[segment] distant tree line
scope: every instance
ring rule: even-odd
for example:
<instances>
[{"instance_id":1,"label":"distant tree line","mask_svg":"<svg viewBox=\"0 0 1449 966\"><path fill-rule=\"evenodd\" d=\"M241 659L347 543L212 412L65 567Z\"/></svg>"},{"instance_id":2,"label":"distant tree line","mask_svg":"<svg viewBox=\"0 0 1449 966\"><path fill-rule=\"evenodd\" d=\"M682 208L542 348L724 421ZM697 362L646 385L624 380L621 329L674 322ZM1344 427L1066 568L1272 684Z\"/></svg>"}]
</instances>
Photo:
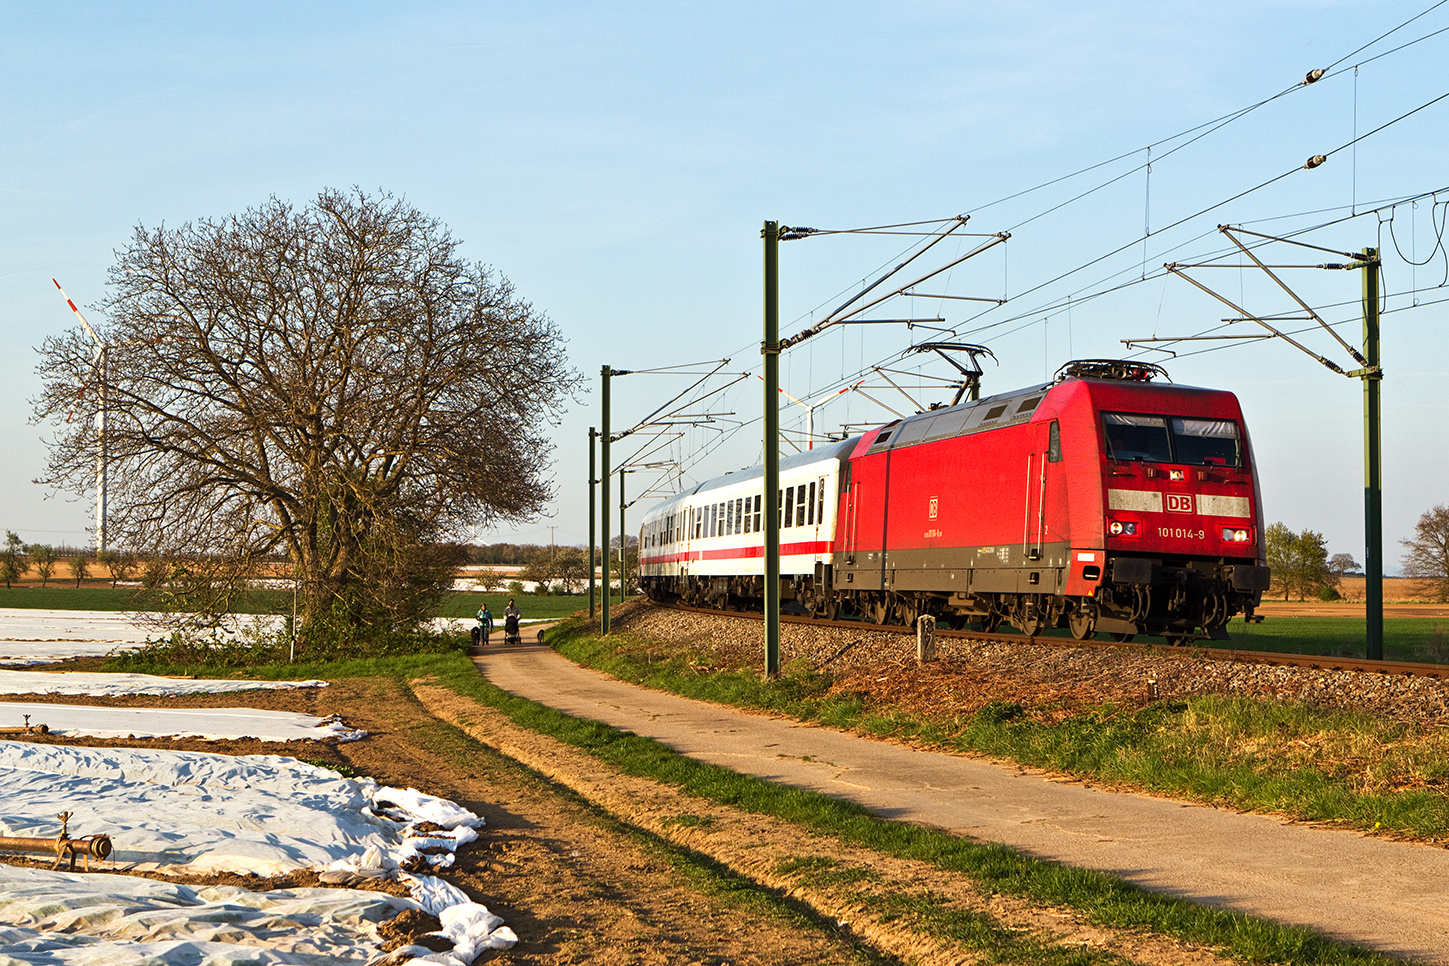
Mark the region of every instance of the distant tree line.
<instances>
[{"instance_id":1,"label":"distant tree line","mask_svg":"<svg viewBox=\"0 0 1449 966\"><path fill-rule=\"evenodd\" d=\"M1295 595L1300 601L1312 596L1327 600L1339 599L1341 579L1347 574L1359 573L1362 566L1347 553L1329 554L1323 534L1307 529L1295 533L1286 524L1275 522L1267 527L1264 537L1267 562L1272 571L1272 594L1282 593L1284 601ZM1415 526L1414 537L1399 541L1405 549L1402 559L1402 572L1405 577L1422 580L1438 601L1449 600L1449 505L1440 504L1424 512Z\"/></svg>"},{"instance_id":2,"label":"distant tree line","mask_svg":"<svg viewBox=\"0 0 1449 966\"><path fill-rule=\"evenodd\" d=\"M467 564L478 566L519 568L513 575L485 571L469 575L484 591L493 592L507 588L513 583L529 582L535 585L540 593L580 593L586 588L589 573L588 548L579 546L544 546L533 544L463 545L459 554ZM631 536L626 541L626 563L632 575L638 563L637 539ZM615 537L610 544L611 560L616 567L618 560L618 541ZM592 566L597 570L602 564L601 548L595 547Z\"/></svg>"}]
</instances>

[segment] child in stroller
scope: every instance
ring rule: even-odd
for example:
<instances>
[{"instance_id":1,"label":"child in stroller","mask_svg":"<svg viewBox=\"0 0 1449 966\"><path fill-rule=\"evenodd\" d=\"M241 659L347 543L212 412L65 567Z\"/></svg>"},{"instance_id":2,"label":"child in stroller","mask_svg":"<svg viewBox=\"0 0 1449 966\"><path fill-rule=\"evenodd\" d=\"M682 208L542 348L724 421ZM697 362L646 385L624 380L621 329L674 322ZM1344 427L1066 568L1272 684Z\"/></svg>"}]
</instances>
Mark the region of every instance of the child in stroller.
<instances>
[{"instance_id":1,"label":"child in stroller","mask_svg":"<svg viewBox=\"0 0 1449 966\"><path fill-rule=\"evenodd\" d=\"M504 612L505 632L504 645L516 645L521 644L521 636L519 626L521 611L517 608L514 600L510 599Z\"/></svg>"}]
</instances>

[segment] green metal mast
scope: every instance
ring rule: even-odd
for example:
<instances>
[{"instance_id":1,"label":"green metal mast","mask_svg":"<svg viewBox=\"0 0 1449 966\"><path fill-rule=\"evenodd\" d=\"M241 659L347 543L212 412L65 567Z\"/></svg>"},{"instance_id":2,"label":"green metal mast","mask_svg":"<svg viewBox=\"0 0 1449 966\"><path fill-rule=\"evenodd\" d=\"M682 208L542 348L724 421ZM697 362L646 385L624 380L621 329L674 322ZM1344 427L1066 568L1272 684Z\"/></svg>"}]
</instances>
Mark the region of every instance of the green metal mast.
<instances>
[{"instance_id":1,"label":"green metal mast","mask_svg":"<svg viewBox=\"0 0 1449 966\"><path fill-rule=\"evenodd\" d=\"M1364 248L1363 253L1366 264L1363 277L1365 370L1363 376L1365 433L1365 506L1366 640L1366 658L1380 661L1383 657L1383 578L1380 390L1382 375L1380 370L1379 291L1380 262L1376 248Z\"/></svg>"},{"instance_id":2,"label":"green metal mast","mask_svg":"<svg viewBox=\"0 0 1449 966\"><path fill-rule=\"evenodd\" d=\"M607 539L610 499L610 379L613 371L607 364L601 367L602 386L601 390L602 428L600 433L602 470L599 477L601 488L600 504L603 523L601 538L602 587L601 634L608 635L610 631L610 572Z\"/></svg>"},{"instance_id":3,"label":"green metal mast","mask_svg":"<svg viewBox=\"0 0 1449 966\"><path fill-rule=\"evenodd\" d=\"M771 677L778 675L780 667L780 558L778 493L779 489L779 413L778 254L779 226L777 221L766 221L763 228L764 250L764 338L761 351L764 357L764 418L763 441L764 475L764 575L765 671Z\"/></svg>"}]
</instances>

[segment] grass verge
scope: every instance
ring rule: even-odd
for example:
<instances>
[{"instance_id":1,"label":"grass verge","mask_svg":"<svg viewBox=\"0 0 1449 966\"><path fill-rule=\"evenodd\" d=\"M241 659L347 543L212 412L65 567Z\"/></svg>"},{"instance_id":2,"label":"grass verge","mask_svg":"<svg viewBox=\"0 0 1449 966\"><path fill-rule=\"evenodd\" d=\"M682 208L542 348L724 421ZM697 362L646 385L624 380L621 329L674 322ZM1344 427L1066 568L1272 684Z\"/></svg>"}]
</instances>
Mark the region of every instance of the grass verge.
<instances>
[{"instance_id":1,"label":"grass verge","mask_svg":"<svg viewBox=\"0 0 1449 966\"><path fill-rule=\"evenodd\" d=\"M975 752L1100 782L1212 804L1435 841L1449 837L1449 731L1417 723L1245 697L1208 696L1154 702L1138 709L1105 704L1067 717L998 701L968 716L914 714L835 688L832 676L791 664L777 680L765 679L753 668L698 670L710 662L708 656L660 653L659 644L633 640L625 633L599 639L581 625L565 625L550 635L553 646L571 659L624 680L705 701L784 714L803 721L955 751Z\"/></svg>"}]
</instances>

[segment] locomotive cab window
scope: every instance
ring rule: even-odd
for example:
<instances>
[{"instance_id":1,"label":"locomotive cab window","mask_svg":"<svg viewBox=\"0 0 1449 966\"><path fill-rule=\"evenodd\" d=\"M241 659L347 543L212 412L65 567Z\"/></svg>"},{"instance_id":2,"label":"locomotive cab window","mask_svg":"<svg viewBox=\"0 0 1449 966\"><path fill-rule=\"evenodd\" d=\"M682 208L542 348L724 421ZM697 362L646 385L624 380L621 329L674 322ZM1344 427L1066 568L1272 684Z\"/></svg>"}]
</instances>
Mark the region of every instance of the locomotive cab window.
<instances>
[{"instance_id":1,"label":"locomotive cab window","mask_svg":"<svg viewBox=\"0 0 1449 966\"><path fill-rule=\"evenodd\" d=\"M1166 420L1162 417L1124 413L1102 413L1109 457L1118 461L1173 462Z\"/></svg>"},{"instance_id":2,"label":"locomotive cab window","mask_svg":"<svg viewBox=\"0 0 1449 966\"><path fill-rule=\"evenodd\" d=\"M1240 451L1237 425L1232 420L1223 420L1174 417L1171 421L1178 462L1197 465L1210 465L1236 467L1240 465Z\"/></svg>"},{"instance_id":3,"label":"locomotive cab window","mask_svg":"<svg viewBox=\"0 0 1449 966\"><path fill-rule=\"evenodd\" d=\"M1102 416L1108 457L1115 460L1237 467L1241 465L1238 426L1231 420L1104 412Z\"/></svg>"}]
</instances>

